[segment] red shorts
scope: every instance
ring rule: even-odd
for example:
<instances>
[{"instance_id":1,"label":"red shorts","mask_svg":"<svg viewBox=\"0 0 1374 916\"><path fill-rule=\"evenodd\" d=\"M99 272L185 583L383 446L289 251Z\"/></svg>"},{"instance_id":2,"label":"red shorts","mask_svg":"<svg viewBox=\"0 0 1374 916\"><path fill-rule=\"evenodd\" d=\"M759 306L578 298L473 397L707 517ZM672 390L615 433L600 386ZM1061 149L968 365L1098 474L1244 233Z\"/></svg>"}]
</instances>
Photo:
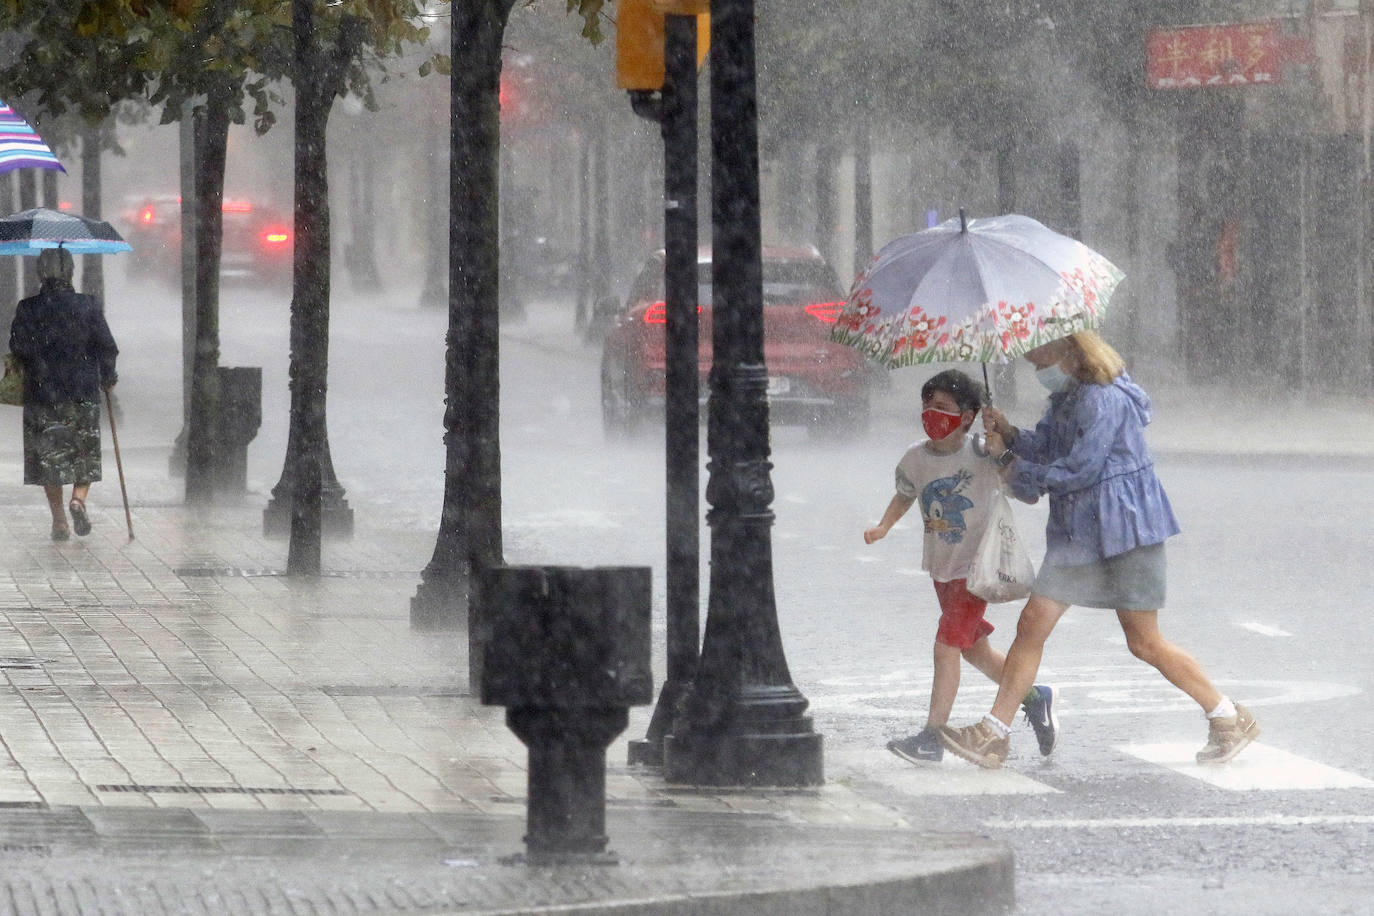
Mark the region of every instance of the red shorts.
<instances>
[{"instance_id":1,"label":"red shorts","mask_svg":"<svg viewBox=\"0 0 1374 916\"><path fill-rule=\"evenodd\" d=\"M965 578L945 582L933 581L941 609L941 615L936 636L937 642L961 649L967 649L994 631L994 627L984 619L987 602L967 591Z\"/></svg>"}]
</instances>

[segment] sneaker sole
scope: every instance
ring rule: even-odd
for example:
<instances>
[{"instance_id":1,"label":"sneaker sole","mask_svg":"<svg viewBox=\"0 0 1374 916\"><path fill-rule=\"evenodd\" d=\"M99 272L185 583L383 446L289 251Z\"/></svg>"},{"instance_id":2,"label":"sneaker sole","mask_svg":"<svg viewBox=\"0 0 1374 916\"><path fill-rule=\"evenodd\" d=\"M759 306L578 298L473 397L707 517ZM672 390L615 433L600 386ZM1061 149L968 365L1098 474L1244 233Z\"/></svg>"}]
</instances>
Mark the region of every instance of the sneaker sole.
<instances>
[{"instance_id":1,"label":"sneaker sole","mask_svg":"<svg viewBox=\"0 0 1374 916\"><path fill-rule=\"evenodd\" d=\"M1196 760L1198 764L1206 766L1219 765L1229 762L1254 741L1260 734L1260 729L1256 723L1252 723L1251 728L1244 732L1240 740L1227 751L1224 755L1213 758Z\"/></svg>"},{"instance_id":2,"label":"sneaker sole","mask_svg":"<svg viewBox=\"0 0 1374 916\"><path fill-rule=\"evenodd\" d=\"M893 754L903 760L913 764L936 763L941 762L944 755L928 757L921 757L908 754L898 748L893 744L889 743L886 748Z\"/></svg>"},{"instance_id":3,"label":"sneaker sole","mask_svg":"<svg viewBox=\"0 0 1374 916\"><path fill-rule=\"evenodd\" d=\"M946 729L942 728L939 733L940 740L943 747L948 751L965 760L985 769L1000 769L1004 760L993 755L980 755L964 748L946 734Z\"/></svg>"},{"instance_id":4,"label":"sneaker sole","mask_svg":"<svg viewBox=\"0 0 1374 916\"><path fill-rule=\"evenodd\" d=\"M1050 695L1050 700L1048 704L1050 726L1052 730L1052 741L1047 749L1039 740L1039 731L1032 728L1035 732L1041 755L1047 757L1051 755L1057 746L1060 734L1060 722L1054 710L1056 703L1056 692L1052 691Z\"/></svg>"},{"instance_id":5,"label":"sneaker sole","mask_svg":"<svg viewBox=\"0 0 1374 916\"><path fill-rule=\"evenodd\" d=\"M1053 736L1048 749L1042 744L1039 745L1041 755L1047 757L1053 753L1057 746L1060 735L1060 722L1057 715L1052 712L1050 716L1050 723L1053 730Z\"/></svg>"}]
</instances>

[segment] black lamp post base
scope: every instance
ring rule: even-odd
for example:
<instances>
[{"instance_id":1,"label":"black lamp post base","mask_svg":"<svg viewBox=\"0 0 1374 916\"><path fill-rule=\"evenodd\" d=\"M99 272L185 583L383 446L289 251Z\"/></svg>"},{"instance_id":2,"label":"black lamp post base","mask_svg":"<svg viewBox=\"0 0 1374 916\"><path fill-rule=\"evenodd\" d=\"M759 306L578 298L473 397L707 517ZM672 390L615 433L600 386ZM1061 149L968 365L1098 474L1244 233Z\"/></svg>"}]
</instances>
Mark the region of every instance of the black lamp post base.
<instances>
[{"instance_id":1,"label":"black lamp post base","mask_svg":"<svg viewBox=\"0 0 1374 916\"><path fill-rule=\"evenodd\" d=\"M619 856L613 851L608 850L594 853L581 853L554 851L550 852L539 852L531 851L502 857L498 860L500 864L509 866L550 867L610 866L619 864Z\"/></svg>"},{"instance_id":2,"label":"black lamp post base","mask_svg":"<svg viewBox=\"0 0 1374 916\"><path fill-rule=\"evenodd\" d=\"M823 736L810 730L810 717L805 717L789 732L712 735L668 735L663 744L664 776L668 783L714 786L783 787L819 786L824 784Z\"/></svg>"},{"instance_id":3,"label":"black lamp post base","mask_svg":"<svg viewBox=\"0 0 1374 916\"><path fill-rule=\"evenodd\" d=\"M412 629L427 631L462 630L468 627L469 596L465 577L457 574L439 574L423 577L410 603L410 624Z\"/></svg>"},{"instance_id":4,"label":"black lamp post base","mask_svg":"<svg viewBox=\"0 0 1374 916\"><path fill-rule=\"evenodd\" d=\"M627 763L632 766L641 766L662 767L664 760L663 743L645 739L635 739L628 742Z\"/></svg>"},{"instance_id":5,"label":"black lamp post base","mask_svg":"<svg viewBox=\"0 0 1374 916\"><path fill-rule=\"evenodd\" d=\"M353 510L341 496L331 499L327 496L322 500L321 513L321 533L325 536L345 538L351 538L354 531L354 521ZM291 504L289 499L279 500L274 497L263 511L263 532L265 537L284 537L289 535L291 530Z\"/></svg>"}]
</instances>

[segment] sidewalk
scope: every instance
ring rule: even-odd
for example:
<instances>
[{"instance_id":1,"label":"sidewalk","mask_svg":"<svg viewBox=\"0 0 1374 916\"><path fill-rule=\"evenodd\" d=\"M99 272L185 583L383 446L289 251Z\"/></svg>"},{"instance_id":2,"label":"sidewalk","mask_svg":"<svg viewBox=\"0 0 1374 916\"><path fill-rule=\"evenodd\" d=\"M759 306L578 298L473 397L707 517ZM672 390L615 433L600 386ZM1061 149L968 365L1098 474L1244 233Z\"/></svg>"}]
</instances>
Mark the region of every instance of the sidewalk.
<instances>
[{"instance_id":1,"label":"sidewalk","mask_svg":"<svg viewBox=\"0 0 1374 916\"><path fill-rule=\"evenodd\" d=\"M286 543L262 539L260 504L195 511L179 505L134 505L135 541L128 541L113 473L92 500L93 534L61 544L49 541L47 514L36 489L0 483L0 705L0 912L27 913L738 913L984 913L1010 910L1014 883L1010 851L984 837L927 833L837 780L815 791L711 790L666 786L652 770L624 766L626 733L608 751L608 832L619 866L533 870L500 862L523 849L526 750L505 727L502 710L480 706L466 681L466 641L457 633L413 633L407 608L433 535L370 528L362 518L352 541L330 542L328 574L302 582L282 575Z\"/></svg>"}]
</instances>

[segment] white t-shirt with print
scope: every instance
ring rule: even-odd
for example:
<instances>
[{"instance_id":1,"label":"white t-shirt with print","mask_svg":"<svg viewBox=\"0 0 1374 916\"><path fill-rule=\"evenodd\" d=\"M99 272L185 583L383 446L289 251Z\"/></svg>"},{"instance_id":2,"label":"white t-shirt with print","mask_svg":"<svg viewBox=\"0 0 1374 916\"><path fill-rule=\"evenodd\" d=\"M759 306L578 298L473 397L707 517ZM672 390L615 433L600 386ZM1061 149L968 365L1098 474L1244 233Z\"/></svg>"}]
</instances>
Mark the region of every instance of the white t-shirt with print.
<instances>
[{"instance_id":1,"label":"white t-shirt with print","mask_svg":"<svg viewBox=\"0 0 1374 916\"><path fill-rule=\"evenodd\" d=\"M899 494L917 501L912 509L919 510L924 521L924 540L922 566L937 582L966 578L973 564L981 536L986 526L991 499L1001 483L996 467L989 458L974 451L974 436L966 435L962 448L945 456L929 451L926 440L910 446L896 467L896 489Z\"/></svg>"}]
</instances>

